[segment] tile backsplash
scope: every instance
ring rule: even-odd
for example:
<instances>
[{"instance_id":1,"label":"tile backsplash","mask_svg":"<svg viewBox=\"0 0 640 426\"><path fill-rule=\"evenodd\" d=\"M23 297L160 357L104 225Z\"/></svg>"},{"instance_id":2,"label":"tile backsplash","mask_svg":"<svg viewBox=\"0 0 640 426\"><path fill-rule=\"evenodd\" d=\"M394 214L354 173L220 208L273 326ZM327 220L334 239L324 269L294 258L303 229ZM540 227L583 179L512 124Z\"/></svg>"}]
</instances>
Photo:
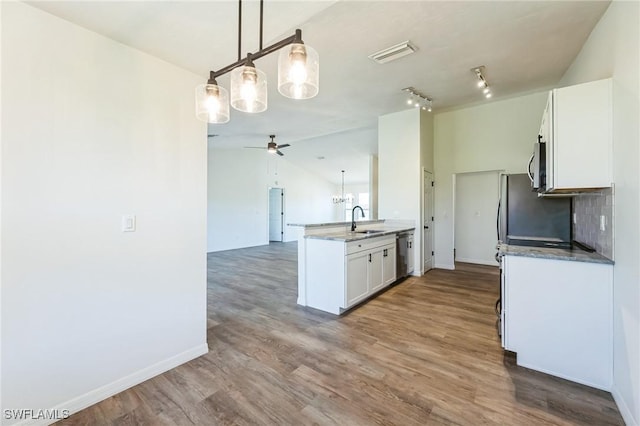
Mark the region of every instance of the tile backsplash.
<instances>
[{"instance_id":1,"label":"tile backsplash","mask_svg":"<svg viewBox=\"0 0 640 426\"><path fill-rule=\"evenodd\" d=\"M573 211L576 216L576 222L573 226L573 239L586 244L595 248L598 253L610 259L613 259L613 192L611 188L601 190L599 193L577 195L573 200ZM605 231L600 231L600 217L605 216Z\"/></svg>"}]
</instances>

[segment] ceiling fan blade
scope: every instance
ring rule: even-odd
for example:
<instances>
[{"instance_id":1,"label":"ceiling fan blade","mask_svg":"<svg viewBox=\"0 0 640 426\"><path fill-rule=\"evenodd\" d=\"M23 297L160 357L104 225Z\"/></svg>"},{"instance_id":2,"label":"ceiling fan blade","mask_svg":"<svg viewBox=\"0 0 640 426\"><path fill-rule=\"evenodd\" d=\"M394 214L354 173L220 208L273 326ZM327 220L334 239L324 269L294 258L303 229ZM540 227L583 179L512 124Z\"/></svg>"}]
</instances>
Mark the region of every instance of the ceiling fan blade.
<instances>
[{"instance_id":1,"label":"ceiling fan blade","mask_svg":"<svg viewBox=\"0 0 640 426\"><path fill-rule=\"evenodd\" d=\"M284 155L280 150L276 150L276 153L280 156L284 156Z\"/></svg>"},{"instance_id":2,"label":"ceiling fan blade","mask_svg":"<svg viewBox=\"0 0 640 426\"><path fill-rule=\"evenodd\" d=\"M257 149L268 149L264 147L252 147L246 146L242 148Z\"/></svg>"},{"instance_id":3,"label":"ceiling fan blade","mask_svg":"<svg viewBox=\"0 0 640 426\"><path fill-rule=\"evenodd\" d=\"M291 145L289 144L285 144L281 145L278 145L278 149L288 147Z\"/></svg>"}]
</instances>

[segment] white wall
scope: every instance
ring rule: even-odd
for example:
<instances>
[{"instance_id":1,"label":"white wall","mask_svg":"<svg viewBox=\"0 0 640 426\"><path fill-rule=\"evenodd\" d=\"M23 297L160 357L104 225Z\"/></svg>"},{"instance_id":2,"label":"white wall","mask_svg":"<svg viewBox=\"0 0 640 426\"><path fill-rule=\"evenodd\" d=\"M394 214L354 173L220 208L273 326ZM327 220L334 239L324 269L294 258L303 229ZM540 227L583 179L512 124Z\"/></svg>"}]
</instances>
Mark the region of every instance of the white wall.
<instances>
[{"instance_id":1,"label":"white wall","mask_svg":"<svg viewBox=\"0 0 640 426\"><path fill-rule=\"evenodd\" d=\"M415 239L415 275L421 275L423 267L421 226L422 222L423 189L422 184L422 168L429 170L431 153L433 149L431 136L433 127L432 115L419 109L410 109L382 116L378 120L378 215L379 219L409 220L414 222L416 228Z\"/></svg>"},{"instance_id":2,"label":"white wall","mask_svg":"<svg viewBox=\"0 0 640 426\"><path fill-rule=\"evenodd\" d=\"M371 219L378 219L378 195L379 189L378 185L379 181L378 172L378 156L372 155L369 159L369 185L370 201Z\"/></svg>"},{"instance_id":3,"label":"white wall","mask_svg":"<svg viewBox=\"0 0 640 426\"><path fill-rule=\"evenodd\" d=\"M546 101L546 91L506 100L492 102L477 106L436 114L434 118L435 202L435 268L454 269L453 249L454 243L453 198L453 174L457 173L496 170L504 170L510 173L524 173L539 129L540 121Z\"/></svg>"},{"instance_id":4,"label":"white wall","mask_svg":"<svg viewBox=\"0 0 640 426\"><path fill-rule=\"evenodd\" d=\"M2 409L66 409L77 410L206 352L206 168L205 125L194 120L193 91L202 78L21 3L2 2L2 223ZM121 233L122 214L137 214L137 232Z\"/></svg>"},{"instance_id":5,"label":"white wall","mask_svg":"<svg viewBox=\"0 0 640 426\"><path fill-rule=\"evenodd\" d=\"M244 149L217 149L210 147L208 151L208 239L207 251L212 252L268 244L268 187L284 187L285 206L284 210L285 218L284 241L292 241L298 238L298 228L286 227L287 223L318 223L342 220L340 208L332 203L332 196L341 192L339 187L290 163L283 157L272 156L265 151Z\"/></svg>"},{"instance_id":6,"label":"white wall","mask_svg":"<svg viewBox=\"0 0 640 426\"><path fill-rule=\"evenodd\" d=\"M499 172L491 171L492 172L460 173L455 175L455 241L456 261L497 266L495 258L497 236L496 225L497 206L499 195Z\"/></svg>"},{"instance_id":7,"label":"white wall","mask_svg":"<svg viewBox=\"0 0 640 426\"><path fill-rule=\"evenodd\" d=\"M639 118L640 114L639 66L640 34L640 4L636 2L622 2L614 1L596 26L579 54L561 80L560 86L570 85L609 77L613 77L613 124L615 197L614 202L614 249L615 255L614 278L614 384L613 395L628 425L640 423L640 206L640 152L639 148L640 140Z\"/></svg>"}]
</instances>

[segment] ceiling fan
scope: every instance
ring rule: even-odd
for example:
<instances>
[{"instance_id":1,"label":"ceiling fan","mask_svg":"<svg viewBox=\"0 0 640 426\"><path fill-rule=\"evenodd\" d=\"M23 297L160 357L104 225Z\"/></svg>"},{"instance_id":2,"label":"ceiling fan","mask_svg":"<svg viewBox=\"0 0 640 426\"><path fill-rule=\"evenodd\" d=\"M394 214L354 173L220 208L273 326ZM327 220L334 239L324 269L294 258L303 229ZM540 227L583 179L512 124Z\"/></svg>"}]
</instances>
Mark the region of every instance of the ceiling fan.
<instances>
[{"instance_id":1,"label":"ceiling fan","mask_svg":"<svg viewBox=\"0 0 640 426\"><path fill-rule=\"evenodd\" d=\"M273 154L276 153L280 156L284 156L284 154L279 150L282 148L288 147L291 145L289 144L285 144L279 145L274 142L275 135L270 135L268 136L272 139L268 143L266 148L264 147L245 147L243 148L260 149L267 149L269 153Z\"/></svg>"}]
</instances>

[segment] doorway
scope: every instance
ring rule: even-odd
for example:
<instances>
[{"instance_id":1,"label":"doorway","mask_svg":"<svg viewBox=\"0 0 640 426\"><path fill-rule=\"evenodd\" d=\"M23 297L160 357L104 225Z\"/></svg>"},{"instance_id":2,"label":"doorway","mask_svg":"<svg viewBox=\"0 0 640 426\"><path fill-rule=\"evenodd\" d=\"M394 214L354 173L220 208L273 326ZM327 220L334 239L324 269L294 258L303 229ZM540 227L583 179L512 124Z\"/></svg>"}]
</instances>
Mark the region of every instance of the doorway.
<instances>
[{"instance_id":1,"label":"doorway","mask_svg":"<svg viewBox=\"0 0 640 426\"><path fill-rule=\"evenodd\" d=\"M269 188L269 242L284 242L284 192L283 188Z\"/></svg>"},{"instance_id":2,"label":"doorway","mask_svg":"<svg viewBox=\"0 0 640 426\"><path fill-rule=\"evenodd\" d=\"M433 243L434 207L434 194L433 177L432 173L424 170L423 187L424 189L423 200L423 272L425 273L433 268Z\"/></svg>"},{"instance_id":3,"label":"doorway","mask_svg":"<svg viewBox=\"0 0 640 426\"><path fill-rule=\"evenodd\" d=\"M459 173L455 175L454 189L455 193L454 206L454 261L495 266L496 218L499 193L499 181L500 171L485 171L479 172Z\"/></svg>"}]
</instances>

